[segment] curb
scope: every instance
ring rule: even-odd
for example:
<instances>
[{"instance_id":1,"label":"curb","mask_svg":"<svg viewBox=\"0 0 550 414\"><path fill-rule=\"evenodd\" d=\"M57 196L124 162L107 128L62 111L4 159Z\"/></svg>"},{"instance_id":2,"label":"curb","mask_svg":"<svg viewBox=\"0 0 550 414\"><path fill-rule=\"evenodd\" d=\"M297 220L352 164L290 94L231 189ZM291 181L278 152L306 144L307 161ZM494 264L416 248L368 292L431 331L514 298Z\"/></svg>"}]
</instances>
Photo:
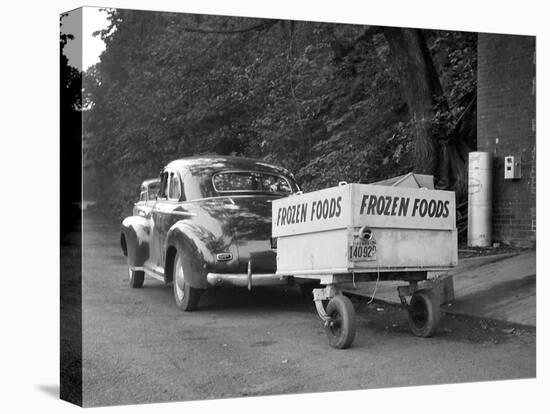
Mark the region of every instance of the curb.
<instances>
[{"instance_id":1,"label":"curb","mask_svg":"<svg viewBox=\"0 0 550 414\"><path fill-rule=\"evenodd\" d=\"M454 312L451 310L444 309L444 305L441 305L441 311L443 315L450 316L456 316L462 318L474 320L490 321L516 328L525 330L536 331L536 326L518 323L505 320L492 318L481 316L468 314L464 313ZM394 302L379 298L372 298L372 297L347 290L344 290L345 293L349 295L364 299L372 300L372 303L382 304L402 308L406 307L399 302Z\"/></svg>"}]
</instances>

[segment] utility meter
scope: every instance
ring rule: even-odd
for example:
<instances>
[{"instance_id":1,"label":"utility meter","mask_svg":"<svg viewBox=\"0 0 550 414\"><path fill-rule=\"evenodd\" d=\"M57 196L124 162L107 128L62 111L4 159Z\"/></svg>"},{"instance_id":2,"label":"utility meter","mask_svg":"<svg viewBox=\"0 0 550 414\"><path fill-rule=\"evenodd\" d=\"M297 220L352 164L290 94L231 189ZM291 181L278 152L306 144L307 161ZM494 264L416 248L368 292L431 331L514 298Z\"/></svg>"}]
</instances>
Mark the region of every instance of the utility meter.
<instances>
[{"instance_id":1,"label":"utility meter","mask_svg":"<svg viewBox=\"0 0 550 414\"><path fill-rule=\"evenodd\" d=\"M504 179L521 179L521 162L519 157L511 155L505 157L504 162Z\"/></svg>"}]
</instances>

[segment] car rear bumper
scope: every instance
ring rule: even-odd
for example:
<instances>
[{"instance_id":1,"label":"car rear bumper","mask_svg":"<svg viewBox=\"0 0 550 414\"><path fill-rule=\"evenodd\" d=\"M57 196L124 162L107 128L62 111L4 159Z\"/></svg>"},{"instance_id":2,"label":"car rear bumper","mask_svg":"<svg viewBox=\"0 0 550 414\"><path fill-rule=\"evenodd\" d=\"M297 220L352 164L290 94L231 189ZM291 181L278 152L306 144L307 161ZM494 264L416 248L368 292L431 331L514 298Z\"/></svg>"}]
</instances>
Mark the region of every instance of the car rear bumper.
<instances>
[{"instance_id":1,"label":"car rear bumper","mask_svg":"<svg viewBox=\"0 0 550 414\"><path fill-rule=\"evenodd\" d=\"M260 273L256 274L248 273L207 273L207 281L210 285L215 286L228 285L246 287L250 289L253 287L262 286L283 285L289 283L289 276L281 276L274 273Z\"/></svg>"}]
</instances>

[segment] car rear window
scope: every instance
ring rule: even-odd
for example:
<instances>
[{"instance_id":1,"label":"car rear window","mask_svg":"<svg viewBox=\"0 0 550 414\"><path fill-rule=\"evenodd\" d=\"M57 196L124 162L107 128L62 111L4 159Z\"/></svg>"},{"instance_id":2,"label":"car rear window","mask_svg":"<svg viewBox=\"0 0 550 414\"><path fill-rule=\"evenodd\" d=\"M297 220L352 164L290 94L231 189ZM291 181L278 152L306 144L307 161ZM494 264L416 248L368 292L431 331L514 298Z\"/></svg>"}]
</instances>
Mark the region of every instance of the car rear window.
<instances>
[{"instance_id":1,"label":"car rear window","mask_svg":"<svg viewBox=\"0 0 550 414\"><path fill-rule=\"evenodd\" d=\"M221 172L214 175L212 180L215 191L220 193L237 192L255 192L279 194L287 195L292 193L292 188L288 180L284 177L278 175L263 172L247 171L239 171L237 172Z\"/></svg>"}]
</instances>

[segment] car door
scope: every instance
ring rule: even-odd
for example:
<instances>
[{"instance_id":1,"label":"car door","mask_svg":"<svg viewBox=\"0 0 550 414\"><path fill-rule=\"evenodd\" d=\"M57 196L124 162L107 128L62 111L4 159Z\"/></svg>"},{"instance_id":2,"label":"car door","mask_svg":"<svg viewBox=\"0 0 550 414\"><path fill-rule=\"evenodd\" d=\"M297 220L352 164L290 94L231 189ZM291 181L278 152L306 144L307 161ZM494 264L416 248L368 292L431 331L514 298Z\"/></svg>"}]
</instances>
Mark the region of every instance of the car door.
<instances>
[{"instance_id":1,"label":"car door","mask_svg":"<svg viewBox=\"0 0 550 414\"><path fill-rule=\"evenodd\" d=\"M169 172L164 170L161 174L161 179L160 188L156 198L156 200L151 210L151 244L150 259L153 266L162 266L162 250L161 235L160 231L162 226L163 214L163 207L168 195L168 190Z\"/></svg>"},{"instance_id":2,"label":"car door","mask_svg":"<svg viewBox=\"0 0 550 414\"><path fill-rule=\"evenodd\" d=\"M182 181L178 171L170 170L166 170L164 180L166 183L164 190L165 190L157 200L154 209L154 237L156 244L156 256L155 265L164 268L167 235L169 230L176 222L183 217L177 212L181 210L180 206L183 200L183 190ZM163 189L161 184L161 192Z\"/></svg>"}]
</instances>

